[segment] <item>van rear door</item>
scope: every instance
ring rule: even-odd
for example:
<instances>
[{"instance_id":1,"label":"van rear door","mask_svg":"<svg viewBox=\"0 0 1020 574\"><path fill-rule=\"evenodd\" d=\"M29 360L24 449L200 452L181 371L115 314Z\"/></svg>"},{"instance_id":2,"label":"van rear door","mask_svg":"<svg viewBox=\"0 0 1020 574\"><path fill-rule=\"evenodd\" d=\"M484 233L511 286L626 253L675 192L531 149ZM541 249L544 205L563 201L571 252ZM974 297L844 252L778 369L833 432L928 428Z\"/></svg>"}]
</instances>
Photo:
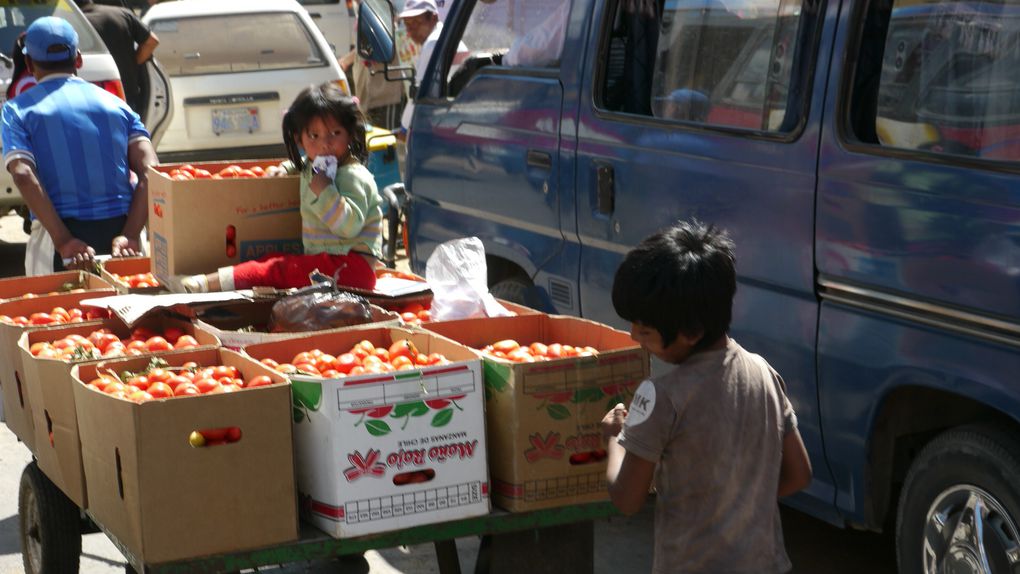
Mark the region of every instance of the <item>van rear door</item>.
<instances>
[{"instance_id":1,"label":"van rear door","mask_svg":"<svg viewBox=\"0 0 1020 574\"><path fill-rule=\"evenodd\" d=\"M626 252L651 233L693 216L729 231L736 244L738 283L731 333L743 347L763 355L785 379L815 471L812 486L797 499L814 514L836 520L832 512L833 488L824 460L818 415L814 352L818 306L814 293L813 236L818 133L828 52L833 29L822 29L821 8L812 0L665 1L664 14L651 14L640 7L651 3L608 0L597 4L590 36L589 66L592 76L582 83L577 150L577 223L580 246L580 300L583 317L627 328L616 315L610 298L614 274Z\"/></svg>"}]
</instances>

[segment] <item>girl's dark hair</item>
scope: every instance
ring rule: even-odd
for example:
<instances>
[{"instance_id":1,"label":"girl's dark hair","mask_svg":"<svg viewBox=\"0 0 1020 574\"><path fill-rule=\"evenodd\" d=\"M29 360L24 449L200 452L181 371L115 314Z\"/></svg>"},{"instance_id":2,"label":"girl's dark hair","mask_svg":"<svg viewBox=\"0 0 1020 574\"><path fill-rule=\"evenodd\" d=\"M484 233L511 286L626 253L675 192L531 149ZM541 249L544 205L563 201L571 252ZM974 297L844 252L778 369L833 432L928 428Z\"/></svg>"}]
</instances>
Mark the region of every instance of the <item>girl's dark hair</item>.
<instances>
[{"instance_id":1,"label":"girl's dark hair","mask_svg":"<svg viewBox=\"0 0 1020 574\"><path fill-rule=\"evenodd\" d=\"M305 168L300 146L300 139L303 132L314 118L331 117L343 126L350 138L350 154L364 165L368 160L368 151L366 139L366 120L356 101L352 97L345 95L334 83L325 83L320 85L307 87L298 94L283 118L282 131L288 157L299 170Z\"/></svg>"},{"instance_id":2,"label":"girl's dark hair","mask_svg":"<svg viewBox=\"0 0 1020 574\"><path fill-rule=\"evenodd\" d=\"M15 97L14 91L17 83L21 78L23 74L27 73L27 65L24 54L21 52L25 46L24 42L25 40L26 32L21 32L16 39L11 55L13 63L13 68L11 77L11 81L8 87L6 95L8 100Z\"/></svg>"},{"instance_id":3,"label":"girl's dark hair","mask_svg":"<svg viewBox=\"0 0 1020 574\"><path fill-rule=\"evenodd\" d=\"M612 292L612 303L620 318L656 329L660 333L664 347L670 345L680 332L690 336L703 335L693 349L700 350L711 346L728 331L732 315L732 301L736 291L734 244L724 232L693 219L651 235L628 253L615 274Z\"/></svg>"}]
</instances>

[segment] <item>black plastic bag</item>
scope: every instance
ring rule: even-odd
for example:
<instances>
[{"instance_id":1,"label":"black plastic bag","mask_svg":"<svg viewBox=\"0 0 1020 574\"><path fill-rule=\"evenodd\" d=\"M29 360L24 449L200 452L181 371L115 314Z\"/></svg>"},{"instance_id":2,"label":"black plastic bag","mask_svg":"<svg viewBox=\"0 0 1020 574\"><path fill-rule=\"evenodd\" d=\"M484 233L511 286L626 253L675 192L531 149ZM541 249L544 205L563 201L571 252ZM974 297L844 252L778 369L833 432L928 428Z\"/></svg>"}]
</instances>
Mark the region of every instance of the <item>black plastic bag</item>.
<instances>
[{"instance_id":1,"label":"black plastic bag","mask_svg":"<svg viewBox=\"0 0 1020 574\"><path fill-rule=\"evenodd\" d=\"M367 300L360 296L351 293L335 291L335 286L329 283L322 283L301 290L278 301L273 305L269 319L268 326L270 332L302 332L332 329L359 325L371 322L373 318L371 307Z\"/></svg>"}]
</instances>

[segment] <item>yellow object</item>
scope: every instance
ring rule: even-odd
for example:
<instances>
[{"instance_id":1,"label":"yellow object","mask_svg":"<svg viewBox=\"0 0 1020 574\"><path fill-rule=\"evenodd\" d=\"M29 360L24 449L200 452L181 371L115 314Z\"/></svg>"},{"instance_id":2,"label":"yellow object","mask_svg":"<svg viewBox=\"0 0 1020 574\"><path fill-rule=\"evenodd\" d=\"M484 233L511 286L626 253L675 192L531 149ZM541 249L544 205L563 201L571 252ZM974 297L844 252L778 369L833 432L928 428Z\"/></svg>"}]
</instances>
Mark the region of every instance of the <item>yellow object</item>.
<instances>
[{"instance_id":1,"label":"yellow object","mask_svg":"<svg viewBox=\"0 0 1020 574\"><path fill-rule=\"evenodd\" d=\"M205 437L201 433L197 431L192 431L189 436L189 442L192 447L202 447L206 445Z\"/></svg>"},{"instance_id":2,"label":"yellow object","mask_svg":"<svg viewBox=\"0 0 1020 574\"><path fill-rule=\"evenodd\" d=\"M369 152L383 151L388 148L396 145L396 138L391 131L381 128L373 126L366 134L367 145Z\"/></svg>"}]
</instances>

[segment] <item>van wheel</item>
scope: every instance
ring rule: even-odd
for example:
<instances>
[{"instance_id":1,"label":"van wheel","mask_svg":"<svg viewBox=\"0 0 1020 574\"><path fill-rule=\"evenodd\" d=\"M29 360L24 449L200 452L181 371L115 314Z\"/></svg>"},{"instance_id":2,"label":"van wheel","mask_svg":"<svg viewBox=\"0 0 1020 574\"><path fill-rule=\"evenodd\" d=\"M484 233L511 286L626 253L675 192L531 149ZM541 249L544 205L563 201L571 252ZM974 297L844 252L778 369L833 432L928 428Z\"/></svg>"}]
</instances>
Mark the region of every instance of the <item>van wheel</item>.
<instances>
[{"instance_id":1,"label":"van wheel","mask_svg":"<svg viewBox=\"0 0 1020 574\"><path fill-rule=\"evenodd\" d=\"M1020 446L1011 433L988 427L966 427L945 432L930 442L912 463L905 482L898 509L896 540L899 572L933 574L948 572L967 574L994 574L1020 571L1020 531L1017 526L1020 515L1020 487L1016 479L1020 474Z\"/></svg>"},{"instance_id":2,"label":"van wheel","mask_svg":"<svg viewBox=\"0 0 1020 574\"><path fill-rule=\"evenodd\" d=\"M21 478L18 501L19 525L24 567L26 574L73 574L78 572L81 549L80 512L77 506L44 475L33 460L25 469Z\"/></svg>"},{"instance_id":3,"label":"van wheel","mask_svg":"<svg viewBox=\"0 0 1020 574\"><path fill-rule=\"evenodd\" d=\"M534 285L526 278L519 276L511 276L501 279L492 285L489 290L494 297L514 303L530 307L528 301Z\"/></svg>"}]
</instances>

